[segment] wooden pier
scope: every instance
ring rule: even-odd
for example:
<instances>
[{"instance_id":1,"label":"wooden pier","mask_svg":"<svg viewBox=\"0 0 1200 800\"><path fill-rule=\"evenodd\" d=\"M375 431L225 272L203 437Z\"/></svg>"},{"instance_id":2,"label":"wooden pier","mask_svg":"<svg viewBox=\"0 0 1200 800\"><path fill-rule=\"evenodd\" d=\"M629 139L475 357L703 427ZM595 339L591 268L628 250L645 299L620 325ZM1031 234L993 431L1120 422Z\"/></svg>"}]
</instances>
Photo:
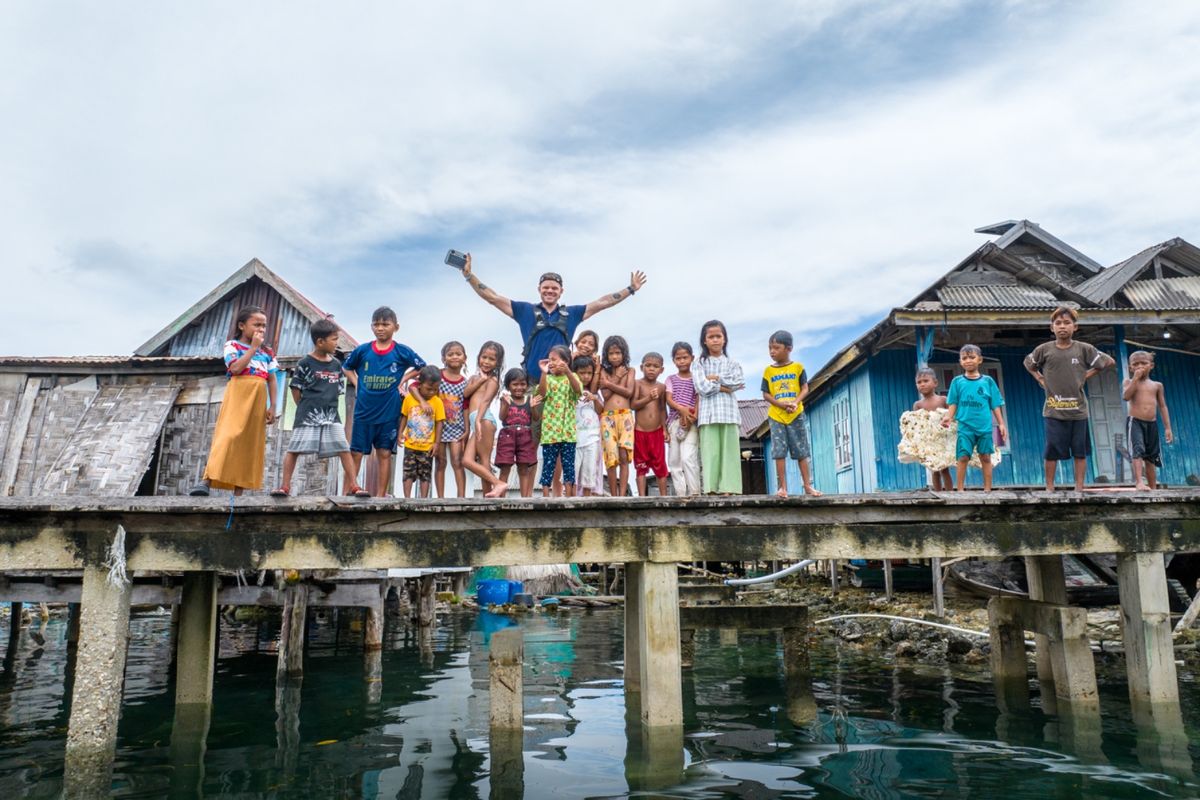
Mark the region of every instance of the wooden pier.
<instances>
[{"instance_id":1,"label":"wooden pier","mask_svg":"<svg viewBox=\"0 0 1200 800\"><path fill-rule=\"evenodd\" d=\"M66 758L67 796L107 792L115 741L133 584L118 580L119 572L183 572L176 699L182 709L206 708L211 702L218 587L214 572L263 569L352 570L594 562L626 564L626 686L638 693L643 723L652 729L677 731L682 722L680 623L676 561L1028 556L1032 599L992 604L993 670L1006 702L1018 702L1022 684L1027 687L1022 630L1033 630L1039 637L1038 679L1052 703L1078 720L1099 720L1090 649L1078 646L1079 615L1066 605L1061 554L1117 553L1131 701L1139 718L1174 720L1179 712L1162 554L1200 550L1200 490L1152 493L1011 493L834 495L816 499L766 497L413 501L307 497L293 499L239 498L231 509L227 500L160 497L98 499L68 496L0 499L0 571L83 570L79 668L74 685Z\"/></svg>"}]
</instances>

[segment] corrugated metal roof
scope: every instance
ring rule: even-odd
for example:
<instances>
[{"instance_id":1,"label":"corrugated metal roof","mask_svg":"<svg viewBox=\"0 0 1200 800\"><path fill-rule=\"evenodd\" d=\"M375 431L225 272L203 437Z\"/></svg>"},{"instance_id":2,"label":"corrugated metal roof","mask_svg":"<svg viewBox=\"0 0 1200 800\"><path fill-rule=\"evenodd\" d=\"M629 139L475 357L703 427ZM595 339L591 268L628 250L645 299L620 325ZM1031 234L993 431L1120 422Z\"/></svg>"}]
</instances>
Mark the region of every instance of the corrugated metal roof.
<instances>
[{"instance_id":1,"label":"corrugated metal roof","mask_svg":"<svg viewBox=\"0 0 1200 800\"><path fill-rule=\"evenodd\" d=\"M769 408L769 404L764 400L758 399L739 400L738 405L741 418L740 433L741 438L750 438L757 429L766 421Z\"/></svg>"},{"instance_id":2,"label":"corrugated metal roof","mask_svg":"<svg viewBox=\"0 0 1200 800\"><path fill-rule=\"evenodd\" d=\"M1077 290L1095 303L1106 303L1115 295L1124 289L1148 267L1160 255L1184 268L1200 272L1200 250L1181 238L1177 237L1148 248L1113 266L1108 268L1079 286ZM1191 305L1178 306L1167 305L1160 307L1166 309L1195 307ZM1176 280L1164 277L1163 281ZM1144 284L1150 281L1137 281ZM1138 306L1134 307L1145 308L1150 306Z\"/></svg>"},{"instance_id":3,"label":"corrugated metal roof","mask_svg":"<svg viewBox=\"0 0 1200 800\"><path fill-rule=\"evenodd\" d=\"M1152 310L1200 309L1200 276L1133 281L1124 286L1123 293L1134 308Z\"/></svg>"},{"instance_id":4,"label":"corrugated metal roof","mask_svg":"<svg viewBox=\"0 0 1200 800\"><path fill-rule=\"evenodd\" d=\"M220 356L209 355L202 357L160 357L118 356L0 356L0 366L12 367L73 366L129 366L133 367L170 366L208 366L221 360Z\"/></svg>"},{"instance_id":5,"label":"corrugated metal roof","mask_svg":"<svg viewBox=\"0 0 1200 800\"><path fill-rule=\"evenodd\" d=\"M937 289L938 298L945 307L958 308L1054 308L1061 303L1049 290L1038 287L1023 285L947 285Z\"/></svg>"}]
</instances>

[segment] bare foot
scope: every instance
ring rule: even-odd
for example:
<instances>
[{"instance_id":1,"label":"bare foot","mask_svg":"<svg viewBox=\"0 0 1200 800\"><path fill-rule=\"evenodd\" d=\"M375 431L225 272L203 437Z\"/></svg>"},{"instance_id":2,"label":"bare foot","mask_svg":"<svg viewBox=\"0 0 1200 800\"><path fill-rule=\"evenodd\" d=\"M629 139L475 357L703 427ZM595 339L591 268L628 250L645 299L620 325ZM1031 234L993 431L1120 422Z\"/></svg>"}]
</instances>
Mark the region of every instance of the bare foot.
<instances>
[{"instance_id":1,"label":"bare foot","mask_svg":"<svg viewBox=\"0 0 1200 800\"><path fill-rule=\"evenodd\" d=\"M786 498L788 495L787 490L784 488L779 488L775 493L775 497Z\"/></svg>"},{"instance_id":2,"label":"bare foot","mask_svg":"<svg viewBox=\"0 0 1200 800\"><path fill-rule=\"evenodd\" d=\"M823 493L818 490L814 487L810 485L805 487L805 494L810 496L817 497L823 496Z\"/></svg>"},{"instance_id":3,"label":"bare foot","mask_svg":"<svg viewBox=\"0 0 1200 800\"><path fill-rule=\"evenodd\" d=\"M1134 488L1138 491L1144 491L1149 489L1148 485L1144 483L1137 483Z\"/></svg>"},{"instance_id":4,"label":"bare foot","mask_svg":"<svg viewBox=\"0 0 1200 800\"><path fill-rule=\"evenodd\" d=\"M504 497L507 493L507 484L498 481L496 484L489 492L485 493L484 497L489 498L497 498Z\"/></svg>"}]
</instances>

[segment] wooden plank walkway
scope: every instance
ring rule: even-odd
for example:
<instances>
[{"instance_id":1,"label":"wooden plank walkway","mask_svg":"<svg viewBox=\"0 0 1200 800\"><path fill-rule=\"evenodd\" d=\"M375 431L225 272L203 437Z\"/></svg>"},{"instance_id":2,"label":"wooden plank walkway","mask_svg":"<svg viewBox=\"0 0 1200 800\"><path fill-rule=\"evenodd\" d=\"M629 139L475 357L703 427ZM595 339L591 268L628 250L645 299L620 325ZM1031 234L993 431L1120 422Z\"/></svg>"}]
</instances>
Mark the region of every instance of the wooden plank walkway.
<instances>
[{"instance_id":1,"label":"wooden plank walkway","mask_svg":"<svg viewBox=\"0 0 1200 800\"><path fill-rule=\"evenodd\" d=\"M126 532L126 553L130 570L359 569L596 562L731 560L870 557L896 558L1200 551L1200 489L1142 493L994 492L837 495L814 499L743 496L720 498L612 498L406 501L308 497L283 500L238 498L231 518L229 500L162 497L100 499L87 497L0 498L0 570L78 569L101 561L120 524Z\"/></svg>"}]
</instances>

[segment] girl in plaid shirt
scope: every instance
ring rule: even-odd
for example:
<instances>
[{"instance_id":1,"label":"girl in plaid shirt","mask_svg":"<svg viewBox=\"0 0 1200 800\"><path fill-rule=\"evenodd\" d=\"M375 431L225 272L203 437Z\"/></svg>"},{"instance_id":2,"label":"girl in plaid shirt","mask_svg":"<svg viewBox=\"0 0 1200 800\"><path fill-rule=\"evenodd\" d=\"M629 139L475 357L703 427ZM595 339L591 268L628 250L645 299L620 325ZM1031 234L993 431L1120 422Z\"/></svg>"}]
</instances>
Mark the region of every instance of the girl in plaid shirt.
<instances>
[{"instance_id":1,"label":"girl in plaid shirt","mask_svg":"<svg viewBox=\"0 0 1200 800\"><path fill-rule=\"evenodd\" d=\"M693 382L697 393L703 398L699 405L697 421L700 438L703 491L708 494L740 494L742 490L739 439L740 414L735 393L744 387L743 369L740 364L727 355L727 330L720 320L711 320L703 325L700 338L701 355L692 371Z\"/></svg>"}]
</instances>

